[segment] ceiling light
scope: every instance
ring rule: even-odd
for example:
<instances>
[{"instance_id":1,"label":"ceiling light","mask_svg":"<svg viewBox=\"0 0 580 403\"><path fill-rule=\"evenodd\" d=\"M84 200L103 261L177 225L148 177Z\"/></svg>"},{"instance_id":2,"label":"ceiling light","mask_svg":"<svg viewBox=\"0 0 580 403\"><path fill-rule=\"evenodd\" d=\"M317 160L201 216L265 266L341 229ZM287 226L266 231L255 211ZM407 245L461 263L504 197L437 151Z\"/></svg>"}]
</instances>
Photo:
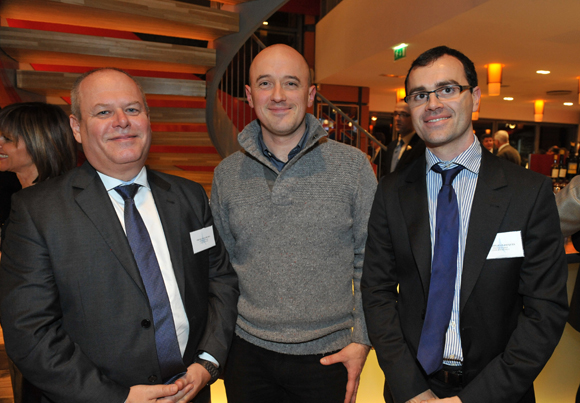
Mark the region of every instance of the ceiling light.
<instances>
[{"instance_id":1,"label":"ceiling light","mask_svg":"<svg viewBox=\"0 0 580 403\"><path fill-rule=\"evenodd\" d=\"M405 88L399 88L397 89L396 90L396 103L403 102L406 95L406 91Z\"/></svg>"},{"instance_id":2,"label":"ceiling light","mask_svg":"<svg viewBox=\"0 0 580 403\"><path fill-rule=\"evenodd\" d=\"M534 101L534 121L537 122L542 122L543 118L544 110L544 100L538 100Z\"/></svg>"},{"instance_id":3,"label":"ceiling light","mask_svg":"<svg viewBox=\"0 0 580 403\"><path fill-rule=\"evenodd\" d=\"M382 77L395 78L405 78L405 76L401 75L399 75L383 73L383 74L378 75Z\"/></svg>"},{"instance_id":4,"label":"ceiling light","mask_svg":"<svg viewBox=\"0 0 580 403\"><path fill-rule=\"evenodd\" d=\"M537 70L536 72L537 74L541 74L545 75L550 74L550 71L546 70Z\"/></svg>"},{"instance_id":5,"label":"ceiling light","mask_svg":"<svg viewBox=\"0 0 580 403\"><path fill-rule=\"evenodd\" d=\"M512 101L515 99L512 97L504 97L503 99L507 101Z\"/></svg>"},{"instance_id":6,"label":"ceiling light","mask_svg":"<svg viewBox=\"0 0 580 403\"><path fill-rule=\"evenodd\" d=\"M574 104L571 102L564 102L563 104L567 106L571 106Z\"/></svg>"},{"instance_id":7,"label":"ceiling light","mask_svg":"<svg viewBox=\"0 0 580 403\"><path fill-rule=\"evenodd\" d=\"M263 24L264 25L268 26L267 25L269 24L268 21L264 21Z\"/></svg>"},{"instance_id":8,"label":"ceiling light","mask_svg":"<svg viewBox=\"0 0 580 403\"><path fill-rule=\"evenodd\" d=\"M496 96L500 95L500 91L502 80L502 64L498 63L492 63L487 65L487 73L488 95L491 96Z\"/></svg>"},{"instance_id":9,"label":"ceiling light","mask_svg":"<svg viewBox=\"0 0 580 403\"><path fill-rule=\"evenodd\" d=\"M375 120L376 122L378 118L376 116L372 116L371 119L374 123Z\"/></svg>"},{"instance_id":10,"label":"ceiling light","mask_svg":"<svg viewBox=\"0 0 580 403\"><path fill-rule=\"evenodd\" d=\"M516 128L516 124L508 124L506 125L509 129L513 129L512 130Z\"/></svg>"}]
</instances>

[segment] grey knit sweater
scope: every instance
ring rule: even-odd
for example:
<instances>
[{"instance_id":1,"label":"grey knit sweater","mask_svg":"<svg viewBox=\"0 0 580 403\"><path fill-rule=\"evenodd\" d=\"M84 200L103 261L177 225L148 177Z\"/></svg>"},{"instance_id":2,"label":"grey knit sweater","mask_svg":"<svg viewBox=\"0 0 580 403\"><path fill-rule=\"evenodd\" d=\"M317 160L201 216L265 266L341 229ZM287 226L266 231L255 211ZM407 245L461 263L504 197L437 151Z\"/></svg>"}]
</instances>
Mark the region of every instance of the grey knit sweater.
<instances>
[{"instance_id":1,"label":"grey knit sweater","mask_svg":"<svg viewBox=\"0 0 580 403\"><path fill-rule=\"evenodd\" d=\"M262 152L258 142L260 126L257 120L250 123L237 137L244 151L237 152L222 161L215 171L212 189L211 207L215 223L230 255L231 262L239 277L240 294L236 332L242 338L260 347L286 354L318 354L338 350L353 342L369 345L362 307L360 287L368 220L377 182L368 159L360 150L325 138L326 133L313 115L307 115L308 139L304 148L279 173Z\"/></svg>"}]
</instances>

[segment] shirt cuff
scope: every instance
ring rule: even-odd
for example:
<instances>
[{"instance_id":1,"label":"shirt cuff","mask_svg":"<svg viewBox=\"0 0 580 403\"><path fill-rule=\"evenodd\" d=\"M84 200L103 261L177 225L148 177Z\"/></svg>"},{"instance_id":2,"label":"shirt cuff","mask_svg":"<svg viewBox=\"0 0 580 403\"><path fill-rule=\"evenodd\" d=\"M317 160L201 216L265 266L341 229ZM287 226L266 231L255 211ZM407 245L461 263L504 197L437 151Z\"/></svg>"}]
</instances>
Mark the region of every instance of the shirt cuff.
<instances>
[{"instance_id":1,"label":"shirt cuff","mask_svg":"<svg viewBox=\"0 0 580 403\"><path fill-rule=\"evenodd\" d=\"M205 360L209 361L213 363L219 368L219 364L217 360L210 354L206 352L201 352L203 353L199 354L199 358Z\"/></svg>"}]
</instances>

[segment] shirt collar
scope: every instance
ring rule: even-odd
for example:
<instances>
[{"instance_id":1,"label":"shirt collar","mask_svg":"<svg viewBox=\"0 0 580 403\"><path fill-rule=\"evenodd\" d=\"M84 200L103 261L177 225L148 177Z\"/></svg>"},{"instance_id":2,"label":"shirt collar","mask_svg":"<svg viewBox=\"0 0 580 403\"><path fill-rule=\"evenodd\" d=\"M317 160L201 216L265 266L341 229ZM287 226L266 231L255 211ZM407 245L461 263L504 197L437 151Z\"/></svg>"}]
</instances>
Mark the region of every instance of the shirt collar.
<instances>
[{"instance_id":1,"label":"shirt collar","mask_svg":"<svg viewBox=\"0 0 580 403\"><path fill-rule=\"evenodd\" d=\"M129 181L126 182L116 178L111 177L102 173L98 171L97 172L101 179L107 191L107 192L111 190L120 185L126 185L136 183L146 188L150 188L148 183L147 176L147 171L145 167L142 168L138 175Z\"/></svg>"},{"instance_id":2,"label":"shirt collar","mask_svg":"<svg viewBox=\"0 0 580 403\"><path fill-rule=\"evenodd\" d=\"M288 162L294 157L302 150L303 150L305 146L309 136L309 128L308 123L309 122L305 121L305 131L301 139L297 145L289 152L288 157L288 161L284 162L280 161L275 155L268 150L264 142L261 127L258 136L258 143L262 152L268 159L272 160L272 159L284 165Z\"/></svg>"},{"instance_id":3,"label":"shirt collar","mask_svg":"<svg viewBox=\"0 0 580 403\"><path fill-rule=\"evenodd\" d=\"M426 174L430 171L433 165L441 163L442 167L446 169L452 168L458 165L462 166L466 169L476 174L479 173L481 162L481 146L479 141L474 134L474 142L463 152L450 161L443 161L433 154L429 148L426 149L426 158L427 162L426 167Z\"/></svg>"}]
</instances>

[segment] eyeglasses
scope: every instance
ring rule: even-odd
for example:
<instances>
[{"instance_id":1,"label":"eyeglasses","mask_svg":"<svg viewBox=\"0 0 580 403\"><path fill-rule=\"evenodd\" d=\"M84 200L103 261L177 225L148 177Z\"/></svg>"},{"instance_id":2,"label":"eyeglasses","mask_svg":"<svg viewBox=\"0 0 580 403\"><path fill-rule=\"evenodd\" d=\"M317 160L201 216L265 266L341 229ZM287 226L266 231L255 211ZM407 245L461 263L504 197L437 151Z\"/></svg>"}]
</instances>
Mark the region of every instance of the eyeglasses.
<instances>
[{"instance_id":1,"label":"eyeglasses","mask_svg":"<svg viewBox=\"0 0 580 403\"><path fill-rule=\"evenodd\" d=\"M405 102L411 107L419 106L428 102L430 94L434 93L437 98L441 100L451 100L457 98L465 90L474 88L473 86L453 85L447 85L438 88L432 91L420 91L414 92L410 94L404 98Z\"/></svg>"}]
</instances>

